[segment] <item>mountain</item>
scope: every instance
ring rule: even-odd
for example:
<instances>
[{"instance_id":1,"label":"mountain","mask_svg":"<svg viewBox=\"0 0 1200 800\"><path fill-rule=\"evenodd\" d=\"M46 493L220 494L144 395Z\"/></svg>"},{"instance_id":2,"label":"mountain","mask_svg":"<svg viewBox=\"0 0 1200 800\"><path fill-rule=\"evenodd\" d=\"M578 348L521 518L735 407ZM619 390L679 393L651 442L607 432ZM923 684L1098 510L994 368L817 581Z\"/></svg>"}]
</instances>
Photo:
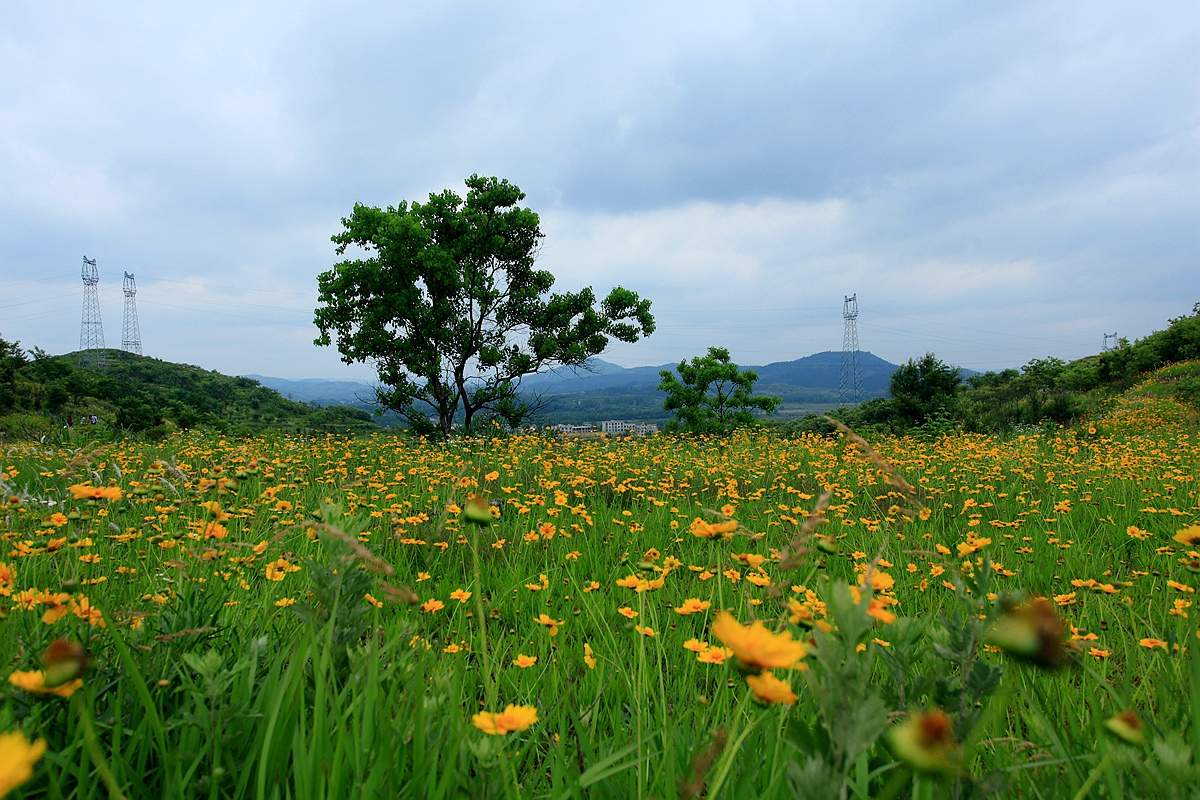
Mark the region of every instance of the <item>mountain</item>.
<instances>
[{"instance_id":1,"label":"mountain","mask_svg":"<svg viewBox=\"0 0 1200 800\"><path fill-rule=\"evenodd\" d=\"M370 405L374 400L374 387L366 381L313 379L291 380L253 374L242 376L254 380L263 386L276 391L285 398L298 402L315 404L323 406L340 404L357 406Z\"/></svg>"},{"instance_id":2,"label":"mountain","mask_svg":"<svg viewBox=\"0 0 1200 800\"><path fill-rule=\"evenodd\" d=\"M522 388L542 394L564 394L605 389L631 389L658 385L660 370L675 370L675 364L630 368L624 368L599 359L590 361L591 371L561 369L529 376L522 381ZM775 362L762 366L742 366L757 373L759 389L774 385L788 386L800 389L824 389L837 391L840 380L842 355L840 351L826 351L791 361ZM897 366L863 350L859 355L864 391L869 397L886 393L890 376Z\"/></svg>"},{"instance_id":3,"label":"mountain","mask_svg":"<svg viewBox=\"0 0 1200 800\"><path fill-rule=\"evenodd\" d=\"M659 421L665 419L661 395L656 389L662 369L675 371L675 364L627 368L601 359L590 359L587 369L560 368L527 376L521 382L521 391L542 397L544 408L541 422L583 422L614 418L643 421ZM841 351L827 351L791 361L744 367L755 371L760 376L755 390L783 398L783 413L833 407L837 402L841 371ZM373 386L365 381L326 380L318 379L292 380L256 375L246 375L250 378L292 400L319 405L343 405L372 409L374 397ZM890 375L898 367L866 351L859 354L864 396L868 398L886 395ZM378 420L387 426L398 422L386 415Z\"/></svg>"}]
</instances>

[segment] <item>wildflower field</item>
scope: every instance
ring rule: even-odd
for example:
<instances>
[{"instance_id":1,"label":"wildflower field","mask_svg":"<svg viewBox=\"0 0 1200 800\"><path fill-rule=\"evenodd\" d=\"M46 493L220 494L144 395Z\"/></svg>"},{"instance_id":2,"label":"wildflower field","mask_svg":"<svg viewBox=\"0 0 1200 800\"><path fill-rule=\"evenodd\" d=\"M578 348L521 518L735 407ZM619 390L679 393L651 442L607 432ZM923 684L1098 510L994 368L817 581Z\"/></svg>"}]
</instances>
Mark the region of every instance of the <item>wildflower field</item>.
<instances>
[{"instance_id":1,"label":"wildflower field","mask_svg":"<svg viewBox=\"0 0 1200 800\"><path fill-rule=\"evenodd\" d=\"M563 440L540 436L480 438L433 444L395 437L230 439L183 433L158 443L7 446L0 462L6 506L0 537L0 654L5 671L0 722L0 794L38 798L647 797L1194 797L1200 736L1200 650L1195 589L1200 582L1200 446L1187 410L1167 399L1124 403L1093 425L1001 439L961 434L930 440L769 436Z\"/></svg>"}]
</instances>

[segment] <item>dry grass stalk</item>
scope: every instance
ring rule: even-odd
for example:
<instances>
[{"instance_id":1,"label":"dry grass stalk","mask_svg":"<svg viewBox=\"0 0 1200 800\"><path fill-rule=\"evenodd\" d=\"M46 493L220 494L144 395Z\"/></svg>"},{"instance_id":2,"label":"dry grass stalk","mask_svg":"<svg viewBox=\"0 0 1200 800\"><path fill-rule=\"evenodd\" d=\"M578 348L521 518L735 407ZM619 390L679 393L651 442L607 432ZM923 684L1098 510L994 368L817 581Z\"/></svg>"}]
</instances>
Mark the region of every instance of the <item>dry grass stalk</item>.
<instances>
[{"instance_id":1,"label":"dry grass stalk","mask_svg":"<svg viewBox=\"0 0 1200 800\"><path fill-rule=\"evenodd\" d=\"M878 469L884 473L886 483L899 491L911 505L919 509L925 507L919 499L917 489L895 470L892 464L885 459L863 438L854 432L842 422L825 414L823 418L844 434L847 439L860 447L866 456Z\"/></svg>"},{"instance_id":2,"label":"dry grass stalk","mask_svg":"<svg viewBox=\"0 0 1200 800\"><path fill-rule=\"evenodd\" d=\"M692 761L692 769L690 778L686 781L680 780L680 800L690 800L703 796L706 787L705 782L705 776L725 748L727 741L726 728L722 727L713 733L713 740L709 747L695 756Z\"/></svg>"},{"instance_id":3,"label":"dry grass stalk","mask_svg":"<svg viewBox=\"0 0 1200 800\"><path fill-rule=\"evenodd\" d=\"M788 571L797 568L802 563L804 558L811 550L808 544L811 540L814 531L818 526L826 521L824 514L828 507L832 498L833 490L828 490L820 496L814 509L805 520L789 544L780 554L779 567L781 571Z\"/></svg>"}]
</instances>

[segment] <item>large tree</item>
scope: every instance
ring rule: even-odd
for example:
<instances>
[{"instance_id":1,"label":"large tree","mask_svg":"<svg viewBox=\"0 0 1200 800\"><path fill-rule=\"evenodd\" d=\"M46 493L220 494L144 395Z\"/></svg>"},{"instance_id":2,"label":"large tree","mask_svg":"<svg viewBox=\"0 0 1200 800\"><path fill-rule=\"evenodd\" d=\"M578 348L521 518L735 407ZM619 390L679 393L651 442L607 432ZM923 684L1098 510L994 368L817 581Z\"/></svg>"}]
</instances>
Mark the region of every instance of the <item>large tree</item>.
<instances>
[{"instance_id":1,"label":"large tree","mask_svg":"<svg viewBox=\"0 0 1200 800\"><path fill-rule=\"evenodd\" d=\"M758 378L753 370L742 370L733 362L727 348L709 347L707 355L680 362L677 367L678 376L670 370L660 370L660 381L656 389L667 393L663 408L673 413L676 418L668 423L668 430L680 430L696 433L725 433L739 426L755 424L754 410L773 413L781 402L781 398L753 394L753 387Z\"/></svg>"},{"instance_id":2,"label":"large tree","mask_svg":"<svg viewBox=\"0 0 1200 800\"><path fill-rule=\"evenodd\" d=\"M550 293L555 276L534 266L541 237L537 213L518 205L526 196L508 180L471 175L465 199L450 189L430 196L427 203L403 202L386 210L357 203L342 232L332 237L340 257L351 247L364 252L365 257L342 261L318 277L321 305L315 312L319 346L335 341L345 363L369 361L376 366L381 386L376 392L382 405L403 414L416 431L449 433L459 413L468 430L480 412L489 412L517 424L531 409L519 392L521 377L553 366L586 367L587 360L605 350L610 337L631 343L655 330L649 302L618 286L600 304L590 287L576 292Z\"/></svg>"},{"instance_id":3,"label":"large tree","mask_svg":"<svg viewBox=\"0 0 1200 800\"><path fill-rule=\"evenodd\" d=\"M910 359L892 373L889 383L889 392L892 398L896 416L914 425L920 425L934 417L952 415L956 409L958 396L962 380L962 369L947 365L930 352L919 359Z\"/></svg>"}]
</instances>

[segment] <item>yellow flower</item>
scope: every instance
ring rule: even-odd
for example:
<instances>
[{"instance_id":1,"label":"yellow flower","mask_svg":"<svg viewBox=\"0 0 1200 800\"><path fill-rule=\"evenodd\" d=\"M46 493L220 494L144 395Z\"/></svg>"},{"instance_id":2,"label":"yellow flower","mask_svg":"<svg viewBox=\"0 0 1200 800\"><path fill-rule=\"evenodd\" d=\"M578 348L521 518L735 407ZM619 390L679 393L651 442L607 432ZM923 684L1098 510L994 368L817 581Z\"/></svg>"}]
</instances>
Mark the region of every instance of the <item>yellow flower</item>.
<instances>
[{"instance_id":1,"label":"yellow flower","mask_svg":"<svg viewBox=\"0 0 1200 800\"><path fill-rule=\"evenodd\" d=\"M807 654L802 642L793 640L790 632L772 633L760 621L756 621L749 627L741 625L729 612L721 611L712 627L712 633L731 649L741 664L752 671L776 668L795 668L800 660Z\"/></svg>"},{"instance_id":2,"label":"yellow flower","mask_svg":"<svg viewBox=\"0 0 1200 800\"><path fill-rule=\"evenodd\" d=\"M640 626L635 626L635 631L636 631L644 636L651 637L657 636L657 632L648 626L644 627Z\"/></svg>"},{"instance_id":3,"label":"yellow flower","mask_svg":"<svg viewBox=\"0 0 1200 800\"><path fill-rule=\"evenodd\" d=\"M472 596L471 592L460 589L457 589L450 594L451 599L457 600L461 603L465 603Z\"/></svg>"},{"instance_id":4,"label":"yellow flower","mask_svg":"<svg viewBox=\"0 0 1200 800\"><path fill-rule=\"evenodd\" d=\"M515 731L525 730L538 721L537 710L535 706L518 706L510 703L501 713L481 712L473 715L472 720L473 725L485 733L493 735L502 735Z\"/></svg>"},{"instance_id":5,"label":"yellow flower","mask_svg":"<svg viewBox=\"0 0 1200 800\"><path fill-rule=\"evenodd\" d=\"M698 653L702 652L708 647L707 643L701 641L695 638L691 638L684 643L684 648Z\"/></svg>"},{"instance_id":6,"label":"yellow flower","mask_svg":"<svg viewBox=\"0 0 1200 800\"><path fill-rule=\"evenodd\" d=\"M634 610L630 607L626 606L618 609L618 613L619 613L629 619L632 619L638 616L638 612Z\"/></svg>"},{"instance_id":7,"label":"yellow flower","mask_svg":"<svg viewBox=\"0 0 1200 800\"><path fill-rule=\"evenodd\" d=\"M444 608L444 604L442 601L435 599L431 599L421 604L422 610L427 613L433 613Z\"/></svg>"},{"instance_id":8,"label":"yellow flower","mask_svg":"<svg viewBox=\"0 0 1200 800\"><path fill-rule=\"evenodd\" d=\"M547 627L550 636L556 636L558 631L558 627L564 624L564 621L556 620L542 612L535 621L536 622Z\"/></svg>"},{"instance_id":9,"label":"yellow flower","mask_svg":"<svg viewBox=\"0 0 1200 800\"><path fill-rule=\"evenodd\" d=\"M16 671L9 675L9 682L14 686L29 692L43 694L53 694L64 698L69 697L82 686L83 680L79 678L52 688L46 687L44 673L40 670L34 671Z\"/></svg>"},{"instance_id":10,"label":"yellow flower","mask_svg":"<svg viewBox=\"0 0 1200 800\"><path fill-rule=\"evenodd\" d=\"M527 668L532 666L537 662L538 658L535 656L530 656L522 654L518 654L517 658L513 661L513 665L522 668Z\"/></svg>"},{"instance_id":11,"label":"yellow flower","mask_svg":"<svg viewBox=\"0 0 1200 800\"><path fill-rule=\"evenodd\" d=\"M584 645L584 660L589 669L594 669L597 664L597 661L589 644L585 642Z\"/></svg>"},{"instance_id":12,"label":"yellow flower","mask_svg":"<svg viewBox=\"0 0 1200 800\"><path fill-rule=\"evenodd\" d=\"M46 743L42 738L31 744L21 731L0 734L0 798L27 781L33 776L32 767L41 757L46 749Z\"/></svg>"},{"instance_id":13,"label":"yellow flower","mask_svg":"<svg viewBox=\"0 0 1200 800\"><path fill-rule=\"evenodd\" d=\"M777 678L769 671L764 671L760 674L746 676L747 683L757 698L768 704L773 703L783 703L790 706L795 704L797 697L791 690L787 683Z\"/></svg>"},{"instance_id":14,"label":"yellow flower","mask_svg":"<svg viewBox=\"0 0 1200 800\"><path fill-rule=\"evenodd\" d=\"M1200 547L1200 524L1189 526L1178 531L1173 538L1175 541L1187 547Z\"/></svg>"}]
</instances>

